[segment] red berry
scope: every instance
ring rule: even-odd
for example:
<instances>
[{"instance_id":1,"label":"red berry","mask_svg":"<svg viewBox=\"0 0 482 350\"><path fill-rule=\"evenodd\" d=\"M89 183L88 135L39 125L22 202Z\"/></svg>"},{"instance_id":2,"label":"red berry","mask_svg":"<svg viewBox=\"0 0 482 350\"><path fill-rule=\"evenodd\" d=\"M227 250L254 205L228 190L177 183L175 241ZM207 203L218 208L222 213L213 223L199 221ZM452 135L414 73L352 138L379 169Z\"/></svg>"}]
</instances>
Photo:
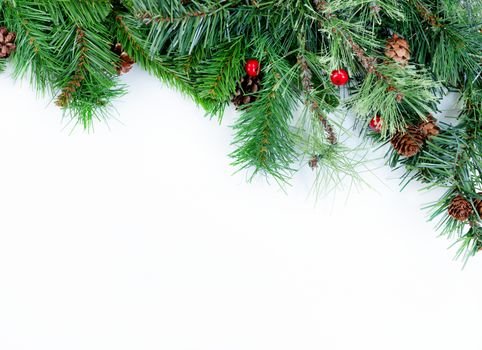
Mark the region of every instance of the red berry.
<instances>
[{"instance_id":1,"label":"red berry","mask_svg":"<svg viewBox=\"0 0 482 350\"><path fill-rule=\"evenodd\" d=\"M383 119L378 115L376 115L370 122L369 126L371 130L377 133L380 133L382 129L383 125Z\"/></svg>"},{"instance_id":2,"label":"red berry","mask_svg":"<svg viewBox=\"0 0 482 350\"><path fill-rule=\"evenodd\" d=\"M260 72L260 64L258 60L254 59L249 59L246 64L245 68L246 72L249 76L254 77L258 76Z\"/></svg>"},{"instance_id":3,"label":"red berry","mask_svg":"<svg viewBox=\"0 0 482 350\"><path fill-rule=\"evenodd\" d=\"M343 69L338 69L331 72L330 78L333 84L337 86L342 86L346 84L349 80L348 72Z\"/></svg>"}]
</instances>

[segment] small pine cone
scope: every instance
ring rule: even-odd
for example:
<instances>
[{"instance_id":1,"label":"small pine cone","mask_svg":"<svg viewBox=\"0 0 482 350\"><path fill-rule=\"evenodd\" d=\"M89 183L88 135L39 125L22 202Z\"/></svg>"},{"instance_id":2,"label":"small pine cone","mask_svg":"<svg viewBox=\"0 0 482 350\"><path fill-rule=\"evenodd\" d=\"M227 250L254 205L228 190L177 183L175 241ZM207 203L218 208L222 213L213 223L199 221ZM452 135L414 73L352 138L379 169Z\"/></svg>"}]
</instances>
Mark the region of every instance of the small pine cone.
<instances>
[{"instance_id":1,"label":"small pine cone","mask_svg":"<svg viewBox=\"0 0 482 350\"><path fill-rule=\"evenodd\" d=\"M482 199L477 199L474 201L474 205L480 218L482 218ZM482 192L479 192L478 195L482 197Z\"/></svg>"},{"instance_id":2,"label":"small pine cone","mask_svg":"<svg viewBox=\"0 0 482 350\"><path fill-rule=\"evenodd\" d=\"M448 214L458 221L466 221L473 212L472 204L460 195L457 195L451 202L448 209Z\"/></svg>"},{"instance_id":3,"label":"small pine cone","mask_svg":"<svg viewBox=\"0 0 482 350\"><path fill-rule=\"evenodd\" d=\"M429 115L426 122L422 122L419 126L420 131L422 132L424 136L428 139L434 136L437 136L440 132L440 128L437 124L437 120L431 115Z\"/></svg>"},{"instance_id":4,"label":"small pine cone","mask_svg":"<svg viewBox=\"0 0 482 350\"><path fill-rule=\"evenodd\" d=\"M121 44L117 42L112 49L113 52L119 56L120 60L116 65L116 69L118 74L124 74L130 71L135 62L123 49Z\"/></svg>"},{"instance_id":5,"label":"small pine cone","mask_svg":"<svg viewBox=\"0 0 482 350\"><path fill-rule=\"evenodd\" d=\"M313 155L309 161L308 163L309 167L313 170L318 167L319 157L318 155Z\"/></svg>"},{"instance_id":6,"label":"small pine cone","mask_svg":"<svg viewBox=\"0 0 482 350\"><path fill-rule=\"evenodd\" d=\"M326 4L326 1L320 0L313 0L313 4L314 6L317 11L321 11L325 8Z\"/></svg>"},{"instance_id":7,"label":"small pine cone","mask_svg":"<svg viewBox=\"0 0 482 350\"><path fill-rule=\"evenodd\" d=\"M403 65L407 65L409 61L410 57L410 50L408 42L404 39L399 37L397 34L393 34L392 38L388 39L386 44L385 51L386 56Z\"/></svg>"},{"instance_id":8,"label":"small pine cone","mask_svg":"<svg viewBox=\"0 0 482 350\"><path fill-rule=\"evenodd\" d=\"M15 42L16 38L16 34L12 32L8 32L7 28L3 27L0 27L0 58L7 58L16 48Z\"/></svg>"},{"instance_id":9,"label":"small pine cone","mask_svg":"<svg viewBox=\"0 0 482 350\"><path fill-rule=\"evenodd\" d=\"M390 142L399 155L407 157L412 157L419 153L425 141L425 137L418 127L414 126L410 126L404 131L400 131L393 135Z\"/></svg>"},{"instance_id":10,"label":"small pine cone","mask_svg":"<svg viewBox=\"0 0 482 350\"><path fill-rule=\"evenodd\" d=\"M257 98L256 94L260 89L261 85L260 83L261 81L260 76L252 77L246 74L239 83L238 83L234 97L232 99L233 104L238 108L244 105L254 102Z\"/></svg>"}]
</instances>

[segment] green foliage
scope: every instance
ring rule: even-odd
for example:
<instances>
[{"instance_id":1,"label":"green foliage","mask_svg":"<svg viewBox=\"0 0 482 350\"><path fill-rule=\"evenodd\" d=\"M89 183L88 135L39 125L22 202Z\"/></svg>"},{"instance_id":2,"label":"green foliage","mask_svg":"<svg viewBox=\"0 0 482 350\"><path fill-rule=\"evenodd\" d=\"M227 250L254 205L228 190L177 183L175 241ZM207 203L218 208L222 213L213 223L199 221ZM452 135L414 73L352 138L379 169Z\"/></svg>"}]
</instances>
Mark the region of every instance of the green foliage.
<instances>
[{"instance_id":1,"label":"green foliage","mask_svg":"<svg viewBox=\"0 0 482 350\"><path fill-rule=\"evenodd\" d=\"M199 98L207 112L211 115L217 115L220 119L224 113L226 106L235 92L237 82L242 75L242 65L239 63L244 61L244 40L240 38L211 49L208 57L204 57L196 66L193 78Z\"/></svg>"},{"instance_id":2,"label":"green foliage","mask_svg":"<svg viewBox=\"0 0 482 350\"><path fill-rule=\"evenodd\" d=\"M150 28L147 37L150 55L154 55L158 52L163 51L171 52L175 50L182 54L190 54L197 45L201 45L205 49L209 49L213 47L222 40L226 38L224 28L226 24L226 18L229 13L226 9L231 6L230 2L224 1L213 1L195 2L190 6L183 6L181 1L173 0L150 0L146 1L134 1L134 12L137 18Z\"/></svg>"},{"instance_id":3,"label":"green foliage","mask_svg":"<svg viewBox=\"0 0 482 350\"><path fill-rule=\"evenodd\" d=\"M459 87L465 85L466 81L473 81L480 73L480 64L482 57L482 42L476 29L481 26L480 13L481 6L479 1L431 1L411 0L402 6L407 21L389 21L391 28L405 37L411 39L413 55L417 62L425 65L430 68L436 79L450 87ZM469 13L478 14L478 20L473 16L467 17ZM470 6L470 10L466 7Z\"/></svg>"},{"instance_id":4,"label":"green foliage","mask_svg":"<svg viewBox=\"0 0 482 350\"><path fill-rule=\"evenodd\" d=\"M482 221L475 208L475 201L481 197L482 187L482 100L481 95L482 89L467 90L464 97L465 107L457 118L459 122L454 126L442 123L442 129L440 134L429 141L420 154L415 157L406 159L401 158L393 151L391 155L391 165L395 167L403 167L407 170L403 178L405 186L411 181L416 180L426 183L427 189L434 188L446 188L447 192L441 199L427 207L432 209L431 219L440 218L438 226L443 234L449 237L456 237L461 244L457 255L467 258L473 255L478 249L482 248L481 231ZM447 214L447 210L451 201L456 195L460 195L471 202L474 208L473 213L467 222L456 221Z\"/></svg>"},{"instance_id":5,"label":"green foliage","mask_svg":"<svg viewBox=\"0 0 482 350\"><path fill-rule=\"evenodd\" d=\"M159 54L152 56L148 53L146 38L147 35L145 26L128 13L114 13L115 19L114 24L115 40L121 43L123 48L136 63L151 74L155 76L163 81L185 93L195 97L195 93L188 76L191 69L188 62L193 59L193 56L170 57Z\"/></svg>"},{"instance_id":6,"label":"green foliage","mask_svg":"<svg viewBox=\"0 0 482 350\"><path fill-rule=\"evenodd\" d=\"M295 154L295 148L294 137L290 129L290 123L297 98L295 82L296 75L285 58L278 54L280 48L271 45L271 41L267 38L260 42L263 48L259 51L264 52L264 60L271 63L264 66L262 71L263 77L263 87L259 94L258 99L242 111L239 119L234 126L235 134L234 144L237 145L237 149L232 155L234 159L234 165L240 166L240 169L252 169L254 175L259 173L271 175L280 183L286 182L291 172L291 167Z\"/></svg>"},{"instance_id":7,"label":"green foliage","mask_svg":"<svg viewBox=\"0 0 482 350\"><path fill-rule=\"evenodd\" d=\"M12 58L14 70L14 76L17 78L29 77L30 81L39 91L44 92L48 89L52 93L57 87L52 85L59 76L62 76L62 68L63 64L52 49L50 43L51 37L57 16L52 16L60 11L58 4L50 4L44 2L21 0L14 3L7 2L4 6L5 25L12 31L16 32L17 36L16 43L17 48Z\"/></svg>"},{"instance_id":8,"label":"green foliage","mask_svg":"<svg viewBox=\"0 0 482 350\"><path fill-rule=\"evenodd\" d=\"M423 70L417 70L413 67L406 67L402 70L398 64L384 64L377 66L376 71L367 75L362 83L356 90L354 94L348 102L348 106L366 121L377 115L383 115L384 122L382 131L382 135L392 134L399 130L404 129L408 124L412 124L432 113L439 99L433 92L439 85L432 80L427 72Z\"/></svg>"}]
</instances>

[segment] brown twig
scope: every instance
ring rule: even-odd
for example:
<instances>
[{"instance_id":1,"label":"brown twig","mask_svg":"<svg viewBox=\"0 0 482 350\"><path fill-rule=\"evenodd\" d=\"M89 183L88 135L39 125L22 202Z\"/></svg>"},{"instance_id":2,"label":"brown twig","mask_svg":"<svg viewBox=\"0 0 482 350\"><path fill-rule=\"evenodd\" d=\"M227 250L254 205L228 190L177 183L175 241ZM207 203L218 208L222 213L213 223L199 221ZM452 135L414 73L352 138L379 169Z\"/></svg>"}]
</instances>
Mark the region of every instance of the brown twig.
<instances>
[{"instance_id":1,"label":"brown twig","mask_svg":"<svg viewBox=\"0 0 482 350\"><path fill-rule=\"evenodd\" d=\"M347 37L346 39L355 55L358 59L361 64L369 73L373 73L376 77L384 81L390 85L387 89L387 92L392 92L392 91L396 92L396 97L397 102L401 102L403 98L403 94L393 85L392 79L380 72L377 68L377 59L373 57L367 56L364 50L356 43L354 41L352 37Z\"/></svg>"}]
</instances>

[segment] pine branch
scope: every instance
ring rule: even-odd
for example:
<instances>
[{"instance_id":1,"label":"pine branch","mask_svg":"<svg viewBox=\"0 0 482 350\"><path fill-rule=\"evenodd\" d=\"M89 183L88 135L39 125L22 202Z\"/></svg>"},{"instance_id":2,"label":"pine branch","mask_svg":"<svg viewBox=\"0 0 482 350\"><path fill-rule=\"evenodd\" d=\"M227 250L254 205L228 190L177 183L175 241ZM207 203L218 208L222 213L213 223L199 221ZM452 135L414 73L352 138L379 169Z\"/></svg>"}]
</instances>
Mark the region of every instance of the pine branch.
<instances>
[{"instance_id":1,"label":"pine branch","mask_svg":"<svg viewBox=\"0 0 482 350\"><path fill-rule=\"evenodd\" d=\"M223 25L226 21L229 14L228 7L233 6L228 2L218 2L206 1L205 4L196 4L195 8L188 8L184 6L178 1L169 0L160 2L142 1L135 3L135 17L145 25L149 27L149 33L146 40L149 44L148 50L151 56L162 51L170 52L175 50L182 54L191 54L196 46L201 43L203 48L210 48L216 45L226 38L224 34Z\"/></svg>"},{"instance_id":2,"label":"pine branch","mask_svg":"<svg viewBox=\"0 0 482 350\"><path fill-rule=\"evenodd\" d=\"M66 112L85 128L91 128L93 119L103 119L107 116L106 111L109 107L112 100L125 92L116 80L117 73L115 67L116 57L111 49L112 44L109 39L108 30L105 26L97 25L93 29L74 26L67 22L62 29L58 31L52 41L52 45L57 51L62 53L62 61L69 63L66 69L68 73L58 79L57 85L62 87L56 102ZM73 50L64 50L65 45L75 48Z\"/></svg>"},{"instance_id":3,"label":"pine branch","mask_svg":"<svg viewBox=\"0 0 482 350\"><path fill-rule=\"evenodd\" d=\"M121 43L123 48L134 60L138 64L144 69L158 78L181 91L195 98L195 93L188 76L190 72L190 68L183 70L176 69L176 65L172 59L164 59L159 55L151 56L149 52L145 50L146 45L146 36L139 24L130 14L118 13L115 18L116 36L117 40Z\"/></svg>"},{"instance_id":4,"label":"pine branch","mask_svg":"<svg viewBox=\"0 0 482 350\"><path fill-rule=\"evenodd\" d=\"M437 201L426 207L432 210L431 221L440 218L437 226L443 234L450 238L455 237L460 244L457 255L466 259L482 248L482 243L480 239L482 220L476 204L482 197L482 102L480 90L469 90L466 97L465 106L459 117L459 122L455 127L443 123L441 133L428 142L419 156L407 159L401 159L393 154L391 160L393 166L406 167L406 172L403 178L405 187L410 181L418 180L425 182L427 189L436 188L447 188L446 193ZM472 212L467 220L458 220L449 215L449 209L455 196L460 196L469 202L472 207Z\"/></svg>"},{"instance_id":5,"label":"pine branch","mask_svg":"<svg viewBox=\"0 0 482 350\"><path fill-rule=\"evenodd\" d=\"M279 48L272 46L270 38L263 40L263 46L266 56L263 61L270 62L263 67L263 87L259 93L258 99L243 110L239 119L234 126L235 134L234 144L238 147L231 155L234 159L233 164L243 169L252 169L252 176L259 174L269 175L274 178L280 183L286 182L292 170L291 165L295 156L294 139L289 124L292 118L292 112L297 100L297 95L294 84L295 75L287 61L278 54Z\"/></svg>"},{"instance_id":6,"label":"pine branch","mask_svg":"<svg viewBox=\"0 0 482 350\"><path fill-rule=\"evenodd\" d=\"M40 92L43 93L47 91L51 92L56 89L52 85L58 77L62 75L62 64L55 53L52 49L50 43L53 27L55 24L51 14L60 11L56 3L50 4L39 3L38 1L32 1L23 0L13 3L9 2L4 5L5 23L11 30L17 33L16 44L17 48L15 54L12 59L14 70L14 76L17 80L28 76L31 84Z\"/></svg>"},{"instance_id":7,"label":"pine branch","mask_svg":"<svg viewBox=\"0 0 482 350\"><path fill-rule=\"evenodd\" d=\"M245 43L241 37L211 50L197 65L193 74L193 79L197 87L197 93L204 107L209 114L218 116L218 119L221 119L226 106L230 101L235 92L237 83L242 75L242 65L239 63L244 61L244 52L243 48Z\"/></svg>"},{"instance_id":8,"label":"pine branch","mask_svg":"<svg viewBox=\"0 0 482 350\"><path fill-rule=\"evenodd\" d=\"M315 115L317 120L322 124L324 129L326 132L328 141L333 145L338 143L337 137L330 122L329 122L327 117L321 108L319 103L313 95L314 89L312 79L312 73L310 69L307 61L304 56L298 56L298 64L300 65L301 75L301 81L304 92L305 104L309 105L311 112Z\"/></svg>"}]
</instances>

